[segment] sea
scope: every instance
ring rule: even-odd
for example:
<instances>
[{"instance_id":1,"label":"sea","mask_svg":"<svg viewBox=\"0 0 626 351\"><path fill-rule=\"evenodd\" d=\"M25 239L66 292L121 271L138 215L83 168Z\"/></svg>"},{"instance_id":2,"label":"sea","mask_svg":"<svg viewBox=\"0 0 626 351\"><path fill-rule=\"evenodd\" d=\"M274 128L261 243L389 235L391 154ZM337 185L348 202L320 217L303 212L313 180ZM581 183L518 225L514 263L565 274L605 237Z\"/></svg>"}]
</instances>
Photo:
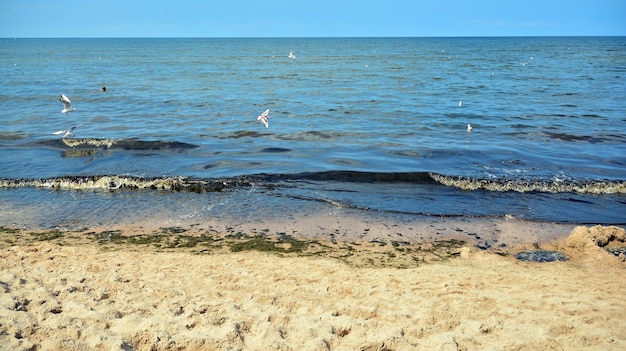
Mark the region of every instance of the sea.
<instances>
[{"instance_id":1,"label":"sea","mask_svg":"<svg viewBox=\"0 0 626 351\"><path fill-rule=\"evenodd\" d=\"M410 241L452 232L471 237L490 236L481 246L495 246L497 238L488 232L504 233L512 222L542 232L558 232L576 225L626 225L626 37L447 37L443 38L111 38L41 39L5 38L0 41L0 226L36 229L152 224L160 226L211 225L260 231L264 228L303 235L400 236ZM68 97L76 111L62 113L61 93ZM269 108L268 129L257 117ZM71 136L52 134L73 127Z\"/></svg>"}]
</instances>

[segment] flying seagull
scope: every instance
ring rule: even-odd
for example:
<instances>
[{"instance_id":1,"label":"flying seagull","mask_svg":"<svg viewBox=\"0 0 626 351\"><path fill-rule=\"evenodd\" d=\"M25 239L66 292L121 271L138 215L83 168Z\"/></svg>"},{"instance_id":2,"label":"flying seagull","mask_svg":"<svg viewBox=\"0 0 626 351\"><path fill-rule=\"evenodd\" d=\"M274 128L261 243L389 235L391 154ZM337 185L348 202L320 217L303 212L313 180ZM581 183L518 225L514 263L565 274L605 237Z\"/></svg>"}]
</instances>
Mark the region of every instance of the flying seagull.
<instances>
[{"instance_id":1,"label":"flying seagull","mask_svg":"<svg viewBox=\"0 0 626 351\"><path fill-rule=\"evenodd\" d=\"M296 58L295 54L292 50L289 54L288 58L292 59L296 59Z\"/></svg>"},{"instance_id":2,"label":"flying seagull","mask_svg":"<svg viewBox=\"0 0 626 351\"><path fill-rule=\"evenodd\" d=\"M267 128L269 128L268 118L270 118L269 113L269 109L266 109L261 115L257 117L257 120L261 121L262 124Z\"/></svg>"},{"instance_id":3,"label":"flying seagull","mask_svg":"<svg viewBox=\"0 0 626 351\"><path fill-rule=\"evenodd\" d=\"M61 135L61 138L65 138L69 136L74 136L73 132L72 131L77 127L73 126L68 130L63 130L57 131L52 133L52 135Z\"/></svg>"},{"instance_id":4,"label":"flying seagull","mask_svg":"<svg viewBox=\"0 0 626 351\"><path fill-rule=\"evenodd\" d=\"M72 112L76 110L76 109L71 106L71 102L69 98L63 94L61 94L59 100L63 103L64 107L64 109L60 112L62 113L66 113L67 116L68 112Z\"/></svg>"}]
</instances>

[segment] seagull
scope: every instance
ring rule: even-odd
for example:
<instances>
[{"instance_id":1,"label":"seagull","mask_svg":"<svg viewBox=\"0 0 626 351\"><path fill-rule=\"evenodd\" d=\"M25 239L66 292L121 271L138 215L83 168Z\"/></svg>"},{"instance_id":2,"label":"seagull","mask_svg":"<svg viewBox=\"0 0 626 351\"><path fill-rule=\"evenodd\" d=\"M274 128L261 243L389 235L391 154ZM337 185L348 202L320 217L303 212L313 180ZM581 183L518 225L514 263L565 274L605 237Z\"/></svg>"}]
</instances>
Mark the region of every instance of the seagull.
<instances>
[{"instance_id":1,"label":"seagull","mask_svg":"<svg viewBox=\"0 0 626 351\"><path fill-rule=\"evenodd\" d=\"M296 57L293 51L292 50L289 54L288 58L292 59L296 59Z\"/></svg>"},{"instance_id":2,"label":"seagull","mask_svg":"<svg viewBox=\"0 0 626 351\"><path fill-rule=\"evenodd\" d=\"M473 129L471 125L469 124L467 124L467 132L472 132Z\"/></svg>"},{"instance_id":3,"label":"seagull","mask_svg":"<svg viewBox=\"0 0 626 351\"><path fill-rule=\"evenodd\" d=\"M269 128L268 118L270 118L269 113L269 109L266 109L261 115L257 117L257 120L261 121L262 124L267 128Z\"/></svg>"},{"instance_id":4,"label":"seagull","mask_svg":"<svg viewBox=\"0 0 626 351\"><path fill-rule=\"evenodd\" d=\"M62 113L66 113L67 116L68 112L72 112L76 110L76 109L71 106L71 102L69 98L63 94L61 94L59 100L63 103L64 107L64 109L60 112Z\"/></svg>"},{"instance_id":5,"label":"seagull","mask_svg":"<svg viewBox=\"0 0 626 351\"><path fill-rule=\"evenodd\" d=\"M63 130L57 131L52 133L52 135L62 135L61 138L65 138L69 136L73 136L75 135L71 132L77 127L73 126L68 130Z\"/></svg>"},{"instance_id":6,"label":"seagull","mask_svg":"<svg viewBox=\"0 0 626 351\"><path fill-rule=\"evenodd\" d=\"M463 104L462 100L459 100L458 106L460 107L458 108L461 108Z\"/></svg>"}]
</instances>

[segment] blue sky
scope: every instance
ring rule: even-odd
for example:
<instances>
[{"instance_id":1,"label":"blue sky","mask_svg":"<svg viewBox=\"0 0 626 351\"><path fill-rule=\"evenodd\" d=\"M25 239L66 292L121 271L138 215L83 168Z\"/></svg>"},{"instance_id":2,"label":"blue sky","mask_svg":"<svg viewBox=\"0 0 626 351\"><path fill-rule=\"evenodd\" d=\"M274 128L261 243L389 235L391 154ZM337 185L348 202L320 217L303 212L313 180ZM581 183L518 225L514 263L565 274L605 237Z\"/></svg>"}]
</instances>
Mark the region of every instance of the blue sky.
<instances>
[{"instance_id":1,"label":"blue sky","mask_svg":"<svg viewBox=\"0 0 626 351\"><path fill-rule=\"evenodd\" d=\"M583 0L579 1L531 0L446 0L430 1L408 0L219 0L198 1L178 0L65 0L61 1L43 0L2 0L0 4L0 37L277 37L444 36L544 36L577 35L626 35L626 0Z\"/></svg>"}]
</instances>

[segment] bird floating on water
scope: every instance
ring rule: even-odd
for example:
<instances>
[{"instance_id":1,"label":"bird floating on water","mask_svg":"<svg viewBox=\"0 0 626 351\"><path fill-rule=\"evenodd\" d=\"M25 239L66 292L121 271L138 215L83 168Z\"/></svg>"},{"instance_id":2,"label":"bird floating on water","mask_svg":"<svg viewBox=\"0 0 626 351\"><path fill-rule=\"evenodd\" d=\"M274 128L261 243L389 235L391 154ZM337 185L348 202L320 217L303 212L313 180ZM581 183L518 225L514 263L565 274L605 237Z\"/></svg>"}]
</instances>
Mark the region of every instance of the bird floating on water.
<instances>
[{"instance_id":1,"label":"bird floating on water","mask_svg":"<svg viewBox=\"0 0 626 351\"><path fill-rule=\"evenodd\" d=\"M70 112L72 112L76 110L76 109L71 106L71 102L69 98L63 94L61 94L59 100L63 103L64 107L61 113L66 113L66 115Z\"/></svg>"},{"instance_id":2,"label":"bird floating on water","mask_svg":"<svg viewBox=\"0 0 626 351\"><path fill-rule=\"evenodd\" d=\"M467 132L472 132L473 130L472 126L469 124L467 124Z\"/></svg>"},{"instance_id":3,"label":"bird floating on water","mask_svg":"<svg viewBox=\"0 0 626 351\"><path fill-rule=\"evenodd\" d=\"M289 54L288 58L292 59L296 59L296 58L295 54L292 50Z\"/></svg>"},{"instance_id":4,"label":"bird floating on water","mask_svg":"<svg viewBox=\"0 0 626 351\"><path fill-rule=\"evenodd\" d=\"M463 104L463 101L461 100L460 99L458 104L459 108L461 108Z\"/></svg>"},{"instance_id":5,"label":"bird floating on water","mask_svg":"<svg viewBox=\"0 0 626 351\"><path fill-rule=\"evenodd\" d=\"M74 136L73 131L73 130L77 127L73 126L68 130L63 130L57 131L52 133L52 135L61 135L61 138L65 138L69 136Z\"/></svg>"},{"instance_id":6,"label":"bird floating on water","mask_svg":"<svg viewBox=\"0 0 626 351\"><path fill-rule=\"evenodd\" d=\"M269 128L269 124L268 119L270 118L269 113L269 109L266 109L262 114L257 117L257 120L261 121L261 123L266 127L264 128Z\"/></svg>"}]
</instances>

